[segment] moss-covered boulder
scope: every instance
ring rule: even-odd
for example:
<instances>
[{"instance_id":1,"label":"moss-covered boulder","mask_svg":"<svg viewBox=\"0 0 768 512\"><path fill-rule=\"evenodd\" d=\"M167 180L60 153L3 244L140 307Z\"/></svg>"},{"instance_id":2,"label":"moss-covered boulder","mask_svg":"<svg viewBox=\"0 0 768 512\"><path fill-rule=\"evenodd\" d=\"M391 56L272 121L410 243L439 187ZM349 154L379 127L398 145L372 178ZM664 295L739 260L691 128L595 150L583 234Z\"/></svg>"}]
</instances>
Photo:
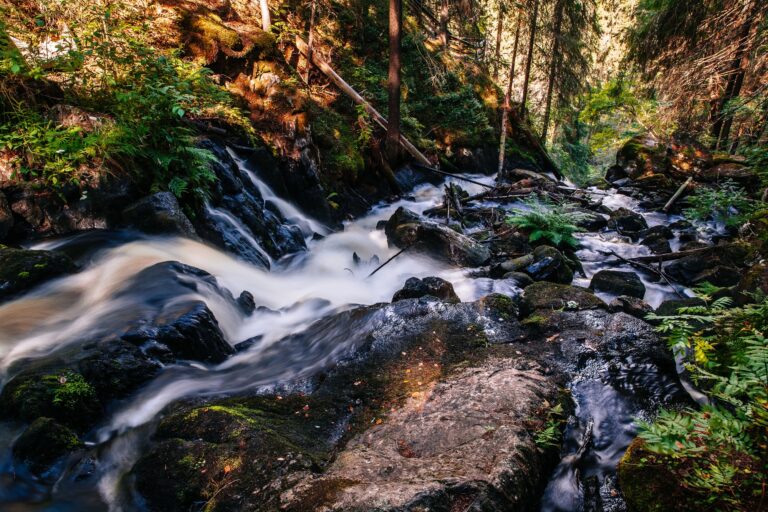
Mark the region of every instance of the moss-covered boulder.
<instances>
[{"instance_id":1,"label":"moss-covered boulder","mask_svg":"<svg viewBox=\"0 0 768 512\"><path fill-rule=\"evenodd\" d=\"M451 283L443 279L436 277L427 277L423 279L412 277L407 280L403 288L395 293L392 299L393 302L406 299L428 296L434 296L446 302L458 303L460 300L456 294Z\"/></svg>"},{"instance_id":2,"label":"moss-covered boulder","mask_svg":"<svg viewBox=\"0 0 768 512\"><path fill-rule=\"evenodd\" d=\"M3 388L0 400L8 416L30 421L43 417L50 417L67 426L81 430L91 426L101 413L101 406L94 388L78 373L68 369L53 373L30 373L13 379Z\"/></svg>"},{"instance_id":3,"label":"moss-covered boulder","mask_svg":"<svg viewBox=\"0 0 768 512\"><path fill-rule=\"evenodd\" d=\"M77 268L72 260L64 254L51 251L46 251L15 249L0 245L0 302L7 300L32 288L50 279L74 272Z\"/></svg>"},{"instance_id":4,"label":"moss-covered boulder","mask_svg":"<svg viewBox=\"0 0 768 512\"><path fill-rule=\"evenodd\" d=\"M422 500L422 491L430 491L431 498L459 504L464 497L453 488L461 484L488 507L531 502L548 474L551 451L537 449L533 440L536 429L528 423L547 399L551 405L558 399L559 372L544 369L532 355L523 355L523 332L515 318L515 302L506 296L492 295L475 303L450 304L433 299L406 299L391 304L357 308L317 322L307 331L281 341L280 358L295 346L302 351L323 351L323 344L339 349L338 327L342 325L349 338L342 341L349 355L297 391L177 406L160 424L152 444L133 471L137 486L152 510L188 510L193 504L207 502L210 510L314 510L348 488L354 497L361 490L392 504ZM332 460L352 460L360 454L344 445L355 436L366 436L386 424L392 428L371 450L377 461L366 474L326 473ZM421 484L405 485L405 472L392 473L378 462L393 453L425 475ZM489 470L492 474L481 478L474 456L486 452L489 464L501 445L508 454ZM422 424L423 430L402 438L397 434L410 425ZM438 468L447 478L425 477L430 467ZM438 410L452 417L450 422L440 421ZM384 479L376 480L374 466L382 470ZM435 403L425 410L418 404ZM362 508L371 509L367 500Z\"/></svg>"},{"instance_id":5,"label":"moss-covered boulder","mask_svg":"<svg viewBox=\"0 0 768 512\"><path fill-rule=\"evenodd\" d=\"M608 305L588 289L578 287L542 281L533 284L526 287L522 303L522 313L530 314L538 310L582 310L602 308L608 310Z\"/></svg>"},{"instance_id":6,"label":"moss-covered boulder","mask_svg":"<svg viewBox=\"0 0 768 512\"><path fill-rule=\"evenodd\" d=\"M29 426L16 441L13 447L13 455L19 460L29 465L30 469L36 473L42 473L47 469L58 459L83 445L75 432L51 418L39 417Z\"/></svg>"},{"instance_id":7,"label":"moss-covered boulder","mask_svg":"<svg viewBox=\"0 0 768 512\"><path fill-rule=\"evenodd\" d=\"M690 502L679 483L679 476L670 471L666 465L657 460L657 455L651 453L644 449L644 442L639 438L634 440L619 463L618 470L619 484L627 504L628 512L667 512L675 510L699 510L698 504Z\"/></svg>"}]
</instances>

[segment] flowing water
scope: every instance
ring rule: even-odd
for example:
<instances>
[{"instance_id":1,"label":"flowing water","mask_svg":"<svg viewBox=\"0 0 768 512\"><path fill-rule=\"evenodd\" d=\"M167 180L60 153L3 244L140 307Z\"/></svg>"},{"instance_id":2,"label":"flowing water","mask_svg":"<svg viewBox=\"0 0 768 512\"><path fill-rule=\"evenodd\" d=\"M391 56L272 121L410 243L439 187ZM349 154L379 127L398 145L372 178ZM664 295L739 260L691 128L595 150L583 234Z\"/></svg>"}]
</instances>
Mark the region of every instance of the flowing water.
<instances>
[{"instance_id":1,"label":"flowing water","mask_svg":"<svg viewBox=\"0 0 768 512\"><path fill-rule=\"evenodd\" d=\"M18 473L7 448L20 432L19 425L0 422L0 503L4 511L77 511L134 509L133 497L124 493L121 479L136 460L155 419L165 406L183 398L218 395L300 382L355 350L349 332L327 331L303 339L294 337L319 319L354 305L388 302L408 277L437 275L451 282L462 301L471 301L493 292L520 295L513 281L471 277L468 272L407 251L372 276L368 276L379 264L395 254L377 224L402 206L420 214L442 202L442 186L420 185L401 201L376 206L367 216L346 224L343 230L334 233L277 195L250 170L239 164L264 197L288 222L299 227L308 243L308 250L277 261L269 257L245 225L225 209L208 207L208 212L228 234L249 245L266 265L255 266L203 243L178 237L151 237L129 232L98 232L37 244L32 248L65 250L86 267L79 273L52 281L0 308L0 378L4 384L22 367L71 350L87 342L117 335L185 301L202 300L214 314L231 346L248 340L247 347L218 365L184 361L165 367L158 377L128 399L118 403L102 423L87 436L92 456L67 469L52 488L41 484L28 474ZM598 380L586 380L572 386L578 412L566 435L565 458L554 477L544 501L544 510L576 510L582 494L573 472L579 467L590 475L610 473L634 434L633 419L640 411L612 387ZM575 284L587 284L592 274L605 266L605 256L598 251L611 249L626 257L643 254L645 249L610 233L582 235L583 249L579 252L587 277ZM188 275L171 286L149 268L172 260L203 270L217 281ZM258 309L246 316L231 299L245 290L252 294ZM673 293L668 287L646 281L650 302L655 305ZM98 484L79 478L82 473L96 473ZM588 429L592 448L584 450L582 439ZM471 195L483 188L461 182ZM494 177L472 176L483 183L493 184ZM647 216L651 223L671 220Z\"/></svg>"}]
</instances>

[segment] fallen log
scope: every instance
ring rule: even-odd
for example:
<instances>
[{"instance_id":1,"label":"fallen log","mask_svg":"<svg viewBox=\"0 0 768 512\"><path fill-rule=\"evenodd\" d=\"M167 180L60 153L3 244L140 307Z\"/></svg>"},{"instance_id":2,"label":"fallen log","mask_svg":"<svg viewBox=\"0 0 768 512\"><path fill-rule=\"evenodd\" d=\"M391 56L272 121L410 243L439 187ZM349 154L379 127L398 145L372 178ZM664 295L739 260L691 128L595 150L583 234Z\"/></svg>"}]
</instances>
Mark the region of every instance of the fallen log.
<instances>
[{"instance_id":1,"label":"fallen log","mask_svg":"<svg viewBox=\"0 0 768 512\"><path fill-rule=\"evenodd\" d=\"M308 45L301 38L297 36L294 43L296 47L303 56L308 59L316 66L335 84L358 104L362 106L375 122L386 131L388 124L386 118L382 115L367 101L334 71L332 67L316 52L310 50ZM401 146L422 165L431 168L432 162L422 153L401 133L399 140Z\"/></svg>"},{"instance_id":2,"label":"fallen log","mask_svg":"<svg viewBox=\"0 0 768 512\"><path fill-rule=\"evenodd\" d=\"M677 200L684 192L693 180L690 176L678 189L664 206L662 209L664 212L668 212L673 205Z\"/></svg>"},{"instance_id":3,"label":"fallen log","mask_svg":"<svg viewBox=\"0 0 768 512\"><path fill-rule=\"evenodd\" d=\"M646 256L631 258L632 261L639 262L663 262L675 260L687 256L696 254L710 250L712 250L715 246L702 247L704 248L691 249L683 251ZM725 248L735 246L736 244L727 244L716 247Z\"/></svg>"}]
</instances>

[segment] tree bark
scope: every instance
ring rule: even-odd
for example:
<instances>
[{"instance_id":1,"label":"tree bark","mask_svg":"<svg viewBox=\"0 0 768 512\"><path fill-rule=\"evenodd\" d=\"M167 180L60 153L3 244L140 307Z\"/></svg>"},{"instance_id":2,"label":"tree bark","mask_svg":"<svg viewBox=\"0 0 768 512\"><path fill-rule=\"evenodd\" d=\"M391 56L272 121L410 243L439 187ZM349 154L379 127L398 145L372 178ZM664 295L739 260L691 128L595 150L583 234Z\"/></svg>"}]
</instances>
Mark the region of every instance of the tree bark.
<instances>
[{"instance_id":1,"label":"tree bark","mask_svg":"<svg viewBox=\"0 0 768 512\"><path fill-rule=\"evenodd\" d=\"M530 72L532 63L534 48L538 11L538 4L539 0L533 0L533 9L530 22L528 50L524 78L522 98L520 108L521 115L525 115L526 104L528 95L528 91L530 79Z\"/></svg>"},{"instance_id":2,"label":"tree bark","mask_svg":"<svg viewBox=\"0 0 768 512\"><path fill-rule=\"evenodd\" d=\"M396 163L399 155L400 139L400 116L401 82L400 72L401 68L401 41L402 7L401 0L389 0L389 61L388 84L388 122L386 140L387 159L392 163Z\"/></svg>"},{"instance_id":3,"label":"tree bark","mask_svg":"<svg viewBox=\"0 0 768 512\"><path fill-rule=\"evenodd\" d=\"M443 48L447 50L449 45L449 41L450 37L448 29L449 17L449 9L450 5L449 0L441 0L441 6L439 20L439 37Z\"/></svg>"},{"instance_id":4,"label":"tree bark","mask_svg":"<svg viewBox=\"0 0 768 512\"><path fill-rule=\"evenodd\" d=\"M269 9L268 0L260 0L260 8L262 20L262 28L265 32L269 32L271 29L271 19Z\"/></svg>"},{"instance_id":5,"label":"tree bark","mask_svg":"<svg viewBox=\"0 0 768 512\"><path fill-rule=\"evenodd\" d=\"M503 23L505 11L503 1L504 0L500 0L499 3L495 49L493 77L494 81L498 80L501 54L501 43L503 27Z\"/></svg>"},{"instance_id":6,"label":"tree bark","mask_svg":"<svg viewBox=\"0 0 768 512\"><path fill-rule=\"evenodd\" d=\"M311 5L311 11L309 24L307 50L306 62L305 82L308 87L310 84L310 73L312 66L312 59L314 36L314 27L315 21L317 0L312 0Z\"/></svg>"},{"instance_id":7,"label":"tree bark","mask_svg":"<svg viewBox=\"0 0 768 512\"><path fill-rule=\"evenodd\" d=\"M741 29L738 34L739 42L730 67L728 79L725 90L720 100L716 103L714 121L712 128L712 135L714 139L714 149L719 149L727 147L733 120L733 114L725 114L728 102L739 96L744 80L747 66L750 34L753 26L753 20L757 17L760 1L752 0L751 7L747 13Z\"/></svg>"},{"instance_id":8,"label":"tree bark","mask_svg":"<svg viewBox=\"0 0 768 512\"><path fill-rule=\"evenodd\" d=\"M498 171L500 174L503 170L505 159L506 136L509 114L511 107L511 95L515 72L515 66L517 54L520 31L520 17L518 14L513 50L510 67L509 78L504 98L501 126Z\"/></svg>"},{"instance_id":9,"label":"tree bark","mask_svg":"<svg viewBox=\"0 0 768 512\"><path fill-rule=\"evenodd\" d=\"M551 112L552 99L556 77L560 56L560 41L563 13L563 0L558 0L556 6L554 30L553 31L553 42L550 66L547 89L545 110L542 133L542 142L546 145Z\"/></svg>"}]
</instances>

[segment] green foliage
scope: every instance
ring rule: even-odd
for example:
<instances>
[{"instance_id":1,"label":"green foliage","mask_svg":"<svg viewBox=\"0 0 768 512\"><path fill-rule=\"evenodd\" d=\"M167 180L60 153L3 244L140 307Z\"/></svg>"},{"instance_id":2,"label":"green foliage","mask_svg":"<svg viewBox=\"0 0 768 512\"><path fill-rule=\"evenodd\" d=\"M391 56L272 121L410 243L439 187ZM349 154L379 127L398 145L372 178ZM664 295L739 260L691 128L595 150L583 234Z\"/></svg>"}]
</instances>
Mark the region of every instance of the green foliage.
<instances>
[{"instance_id":1,"label":"green foliage","mask_svg":"<svg viewBox=\"0 0 768 512\"><path fill-rule=\"evenodd\" d=\"M698 221L712 220L722 222L728 226L737 226L743 224L759 208L759 203L748 198L745 191L731 180L727 180L715 187L704 187L697 190L694 194L687 199L692 206L684 211L685 216L691 220Z\"/></svg>"},{"instance_id":2,"label":"green foliage","mask_svg":"<svg viewBox=\"0 0 768 512\"><path fill-rule=\"evenodd\" d=\"M151 190L169 190L180 197L201 198L215 176L209 169L212 153L197 148L196 133L190 120L200 117L215 117L240 128L247 137L254 134L249 122L233 105L229 93L214 83L208 70L197 64L184 61L175 54L162 54L140 38L144 25L130 17L130 11L120 5L100 9L89 4L66 20L73 31L72 41L61 43L55 64L30 55L21 67L15 65L18 52L6 45L0 45L0 83L7 88L14 83L57 81L63 91L65 104L78 107L79 113L98 120L91 125L56 125L51 109L29 97L13 98L2 96L3 112L0 116L0 145L17 157L12 162L16 172L26 179L38 179L55 190L68 183L78 184L85 175L102 169L127 168L136 172L137 179ZM35 33L17 25L14 30L32 45L37 41ZM0 36L8 33L0 26Z\"/></svg>"},{"instance_id":3,"label":"green foliage","mask_svg":"<svg viewBox=\"0 0 768 512\"><path fill-rule=\"evenodd\" d=\"M680 478L681 484L703 506L710 506L717 510L750 510L750 504L755 504L768 481L768 470L764 456L768 442L768 337L768 300L736 309L729 309L729 299L720 299L707 306L681 308L675 317L655 318L662 321L659 330L667 335L673 350L687 358L686 366L698 387L706 393L711 403L699 409L688 409L684 411L663 411L652 424L640 422L640 437L646 441L646 450L658 456L655 461L664 464Z\"/></svg>"},{"instance_id":4,"label":"green foliage","mask_svg":"<svg viewBox=\"0 0 768 512\"><path fill-rule=\"evenodd\" d=\"M574 205L555 205L547 201L527 199L522 208L513 209L511 215L507 217L506 222L518 228L529 232L529 241L549 243L557 247L576 247L579 243L573 234L582 230L573 223L586 219L588 215L572 210Z\"/></svg>"},{"instance_id":5,"label":"green foliage","mask_svg":"<svg viewBox=\"0 0 768 512\"><path fill-rule=\"evenodd\" d=\"M562 404L558 404L548 410L546 416L547 418L542 429L538 430L534 437L534 441L537 446L541 448L555 448L561 446L562 430L565 417Z\"/></svg>"}]
</instances>

